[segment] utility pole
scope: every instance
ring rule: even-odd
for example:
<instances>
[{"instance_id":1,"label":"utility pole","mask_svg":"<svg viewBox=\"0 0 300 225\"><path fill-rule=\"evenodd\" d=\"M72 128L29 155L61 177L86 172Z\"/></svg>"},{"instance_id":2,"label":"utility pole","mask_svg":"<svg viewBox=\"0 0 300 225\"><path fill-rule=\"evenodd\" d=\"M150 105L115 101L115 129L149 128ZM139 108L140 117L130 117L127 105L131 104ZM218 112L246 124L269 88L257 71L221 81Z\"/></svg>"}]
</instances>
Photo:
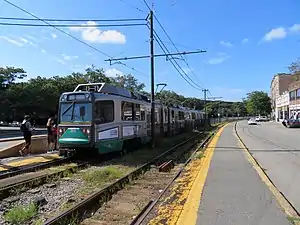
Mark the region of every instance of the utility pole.
<instances>
[{"instance_id":1,"label":"utility pole","mask_svg":"<svg viewBox=\"0 0 300 225\"><path fill-rule=\"evenodd\" d=\"M207 105L206 107L207 95L208 89L204 89L202 90L204 93L204 108L205 112L204 127L204 131L206 131L207 123Z\"/></svg>"},{"instance_id":2,"label":"utility pole","mask_svg":"<svg viewBox=\"0 0 300 225\"><path fill-rule=\"evenodd\" d=\"M154 31L153 16L153 12L154 11L150 10L149 18L150 32L150 65L151 83L151 128L152 144L153 149L155 146L155 99L154 80Z\"/></svg>"},{"instance_id":3,"label":"utility pole","mask_svg":"<svg viewBox=\"0 0 300 225\"><path fill-rule=\"evenodd\" d=\"M220 115L221 117L220 104L220 99L224 98L222 97L211 97L207 99L211 99L214 100L214 101L218 99L218 111L217 109L218 115L218 122L220 123L221 120Z\"/></svg>"}]
</instances>

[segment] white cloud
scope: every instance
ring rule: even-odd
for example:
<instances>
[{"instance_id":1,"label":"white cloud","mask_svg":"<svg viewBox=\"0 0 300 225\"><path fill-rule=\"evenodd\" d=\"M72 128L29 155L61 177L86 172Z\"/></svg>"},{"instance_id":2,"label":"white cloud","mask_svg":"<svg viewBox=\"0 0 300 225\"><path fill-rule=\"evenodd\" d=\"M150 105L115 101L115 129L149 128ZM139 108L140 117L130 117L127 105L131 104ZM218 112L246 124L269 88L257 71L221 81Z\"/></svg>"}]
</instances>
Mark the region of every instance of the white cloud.
<instances>
[{"instance_id":1,"label":"white cloud","mask_svg":"<svg viewBox=\"0 0 300 225\"><path fill-rule=\"evenodd\" d=\"M229 42L221 41L220 41L220 44L226 47L231 47L234 45Z\"/></svg>"},{"instance_id":2,"label":"white cloud","mask_svg":"<svg viewBox=\"0 0 300 225\"><path fill-rule=\"evenodd\" d=\"M42 53L46 53L46 50L42 49L41 50Z\"/></svg>"},{"instance_id":3,"label":"white cloud","mask_svg":"<svg viewBox=\"0 0 300 225\"><path fill-rule=\"evenodd\" d=\"M4 40L10 43L20 47L22 47L25 45L23 43L14 39L10 38L6 36L0 36L0 39Z\"/></svg>"},{"instance_id":4,"label":"white cloud","mask_svg":"<svg viewBox=\"0 0 300 225\"><path fill-rule=\"evenodd\" d=\"M300 24L295 24L289 28L289 31L294 33L299 32L300 32Z\"/></svg>"},{"instance_id":5,"label":"white cloud","mask_svg":"<svg viewBox=\"0 0 300 225\"><path fill-rule=\"evenodd\" d=\"M125 44L126 40L126 39L125 35L115 30L111 30L103 31L95 27L72 27L71 30L81 32L81 38L85 40L94 43L102 43L121 44ZM94 26L92 25L97 25L97 23L93 21L88 21L85 25L89 25Z\"/></svg>"},{"instance_id":6,"label":"white cloud","mask_svg":"<svg viewBox=\"0 0 300 225\"><path fill-rule=\"evenodd\" d=\"M207 64L213 64L211 65L220 64L222 63L231 57L229 56L225 53L221 53L223 52L219 53L218 52L217 56L212 58L207 61Z\"/></svg>"},{"instance_id":7,"label":"white cloud","mask_svg":"<svg viewBox=\"0 0 300 225\"><path fill-rule=\"evenodd\" d=\"M20 38L19 38L23 43L31 45L37 47L37 45L31 41L26 39L22 37Z\"/></svg>"},{"instance_id":8,"label":"white cloud","mask_svg":"<svg viewBox=\"0 0 300 225\"><path fill-rule=\"evenodd\" d=\"M124 73L114 68L110 68L105 70L105 75L109 77L116 77L118 75L123 75Z\"/></svg>"},{"instance_id":9,"label":"white cloud","mask_svg":"<svg viewBox=\"0 0 300 225\"><path fill-rule=\"evenodd\" d=\"M54 33L51 33L51 37L54 39L58 38L56 37L58 36Z\"/></svg>"},{"instance_id":10,"label":"white cloud","mask_svg":"<svg viewBox=\"0 0 300 225\"><path fill-rule=\"evenodd\" d=\"M70 56L65 54L61 54L61 56L62 56L64 60L69 61L75 59L79 58L77 57L79 56Z\"/></svg>"},{"instance_id":11,"label":"white cloud","mask_svg":"<svg viewBox=\"0 0 300 225\"><path fill-rule=\"evenodd\" d=\"M271 41L275 39L284 39L287 35L287 33L286 28L282 27L277 28L273 29L267 33L264 37L264 40L267 41Z\"/></svg>"},{"instance_id":12,"label":"white cloud","mask_svg":"<svg viewBox=\"0 0 300 225\"><path fill-rule=\"evenodd\" d=\"M66 65L66 62L64 60L57 58L56 57L56 61L61 64L64 65Z\"/></svg>"},{"instance_id":13,"label":"white cloud","mask_svg":"<svg viewBox=\"0 0 300 225\"><path fill-rule=\"evenodd\" d=\"M242 44L246 44L249 40L250 39L245 38L242 40Z\"/></svg>"}]
</instances>

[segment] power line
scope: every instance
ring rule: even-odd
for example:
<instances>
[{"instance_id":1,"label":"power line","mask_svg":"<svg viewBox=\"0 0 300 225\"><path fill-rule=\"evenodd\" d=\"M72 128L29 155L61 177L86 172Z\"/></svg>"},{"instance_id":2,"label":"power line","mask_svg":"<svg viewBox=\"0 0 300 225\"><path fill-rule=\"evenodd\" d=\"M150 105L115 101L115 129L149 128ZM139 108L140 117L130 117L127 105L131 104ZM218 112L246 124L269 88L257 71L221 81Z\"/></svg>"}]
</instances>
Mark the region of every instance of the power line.
<instances>
[{"instance_id":1,"label":"power line","mask_svg":"<svg viewBox=\"0 0 300 225\"><path fill-rule=\"evenodd\" d=\"M200 86L191 79L187 74L181 67L178 63L174 58L174 57L170 56L172 57L170 58L173 59L175 63L185 75L194 85L193 84L192 86L190 82L187 82L193 87L196 89L200 90L203 88ZM168 49L161 40L157 33L154 31L155 35L155 38L159 45L162 48L163 52L164 50L165 52L164 47L168 53L170 53ZM180 71L180 75L183 77L181 72ZM174 66L173 62L172 65ZM171 63L172 61L170 60L170 61Z\"/></svg>"},{"instance_id":2,"label":"power line","mask_svg":"<svg viewBox=\"0 0 300 225\"><path fill-rule=\"evenodd\" d=\"M172 60L170 60L170 61L173 66L177 71L182 78L190 85L194 88L198 90L202 90L196 87L187 80L179 70L176 66ZM158 44L162 50L163 52L167 54L163 46L162 45L157 39L156 34L154 37ZM179 67L180 67L178 64L176 65ZM178 63L175 61L174 59L175 63ZM174 58L172 57L171 57L172 59Z\"/></svg>"},{"instance_id":3,"label":"power line","mask_svg":"<svg viewBox=\"0 0 300 225\"><path fill-rule=\"evenodd\" d=\"M137 7L123 0L118 0L125 4L129 5L130 7L135 9L140 12L144 13L144 11Z\"/></svg>"},{"instance_id":4,"label":"power line","mask_svg":"<svg viewBox=\"0 0 300 225\"><path fill-rule=\"evenodd\" d=\"M40 18L24 9L14 4L7 0L3 0L7 3L18 9L31 16L45 23L62 33L79 42L90 48L107 57L112 58L111 56L106 53L103 52L89 44L70 34L50 23ZM134 68L129 66L124 63L120 62L117 63L120 64L135 71L147 76L146 74Z\"/></svg>"},{"instance_id":5,"label":"power line","mask_svg":"<svg viewBox=\"0 0 300 225\"><path fill-rule=\"evenodd\" d=\"M167 37L170 41L172 45L173 45L177 52L179 52L178 48L176 46L172 40L171 38L166 31L163 26L155 15L154 16L154 17L157 22ZM183 60L189 69L200 83L201 83L198 77L191 68L188 62L187 63L187 59L184 59L182 55L181 56L182 60Z\"/></svg>"},{"instance_id":6,"label":"power line","mask_svg":"<svg viewBox=\"0 0 300 225\"><path fill-rule=\"evenodd\" d=\"M58 22L85 22L89 21L100 22L122 22L139 21L146 21L146 19L141 18L137 18L119 19L58 19L40 18L45 21ZM0 20L12 20L29 21L39 21L39 19L28 18L12 17L0 17Z\"/></svg>"},{"instance_id":7,"label":"power line","mask_svg":"<svg viewBox=\"0 0 300 225\"><path fill-rule=\"evenodd\" d=\"M138 23L140 24L135 23L135 24L98 24L93 25L85 24L87 25L73 24L56 24L55 27L77 27L88 28L105 27L120 27L137 26L143 26L147 24ZM17 23L1 23L0 21L0 25L9 26L17 26L34 27L53 27L53 25L43 24L35 24Z\"/></svg>"}]
</instances>

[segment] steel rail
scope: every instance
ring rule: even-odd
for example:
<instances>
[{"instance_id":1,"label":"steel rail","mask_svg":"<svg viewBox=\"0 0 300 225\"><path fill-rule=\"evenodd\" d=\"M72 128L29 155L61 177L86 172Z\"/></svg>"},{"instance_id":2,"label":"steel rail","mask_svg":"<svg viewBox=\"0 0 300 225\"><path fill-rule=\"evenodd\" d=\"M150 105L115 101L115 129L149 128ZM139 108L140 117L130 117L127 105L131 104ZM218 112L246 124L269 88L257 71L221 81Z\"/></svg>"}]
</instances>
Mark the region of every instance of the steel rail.
<instances>
[{"instance_id":1,"label":"steel rail","mask_svg":"<svg viewBox=\"0 0 300 225\"><path fill-rule=\"evenodd\" d=\"M86 198L69 209L54 217L48 220L43 224L46 225L67 224L70 220L74 221L75 218L77 222L83 219L81 218L88 215L98 209L104 203L110 200L113 195L120 190L127 184L141 175L151 168L151 164L152 165L158 162L171 153L176 149L197 138L204 134L204 132L200 132L200 133L172 147L158 156L155 157L141 166L135 170L124 176L113 183L98 191L92 194Z\"/></svg>"},{"instance_id":2,"label":"steel rail","mask_svg":"<svg viewBox=\"0 0 300 225\"><path fill-rule=\"evenodd\" d=\"M56 172L48 173L21 181L13 183L6 186L2 186L0 189L0 200L1 200L10 196L12 191L16 189L25 188L33 188L39 186L44 183L50 178L50 179L56 177L63 177L66 172L70 172L73 173L77 171L77 170L87 166L94 162L88 161L83 161L85 162L80 162L79 164L66 169L61 170Z\"/></svg>"},{"instance_id":3,"label":"steel rail","mask_svg":"<svg viewBox=\"0 0 300 225\"><path fill-rule=\"evenodd\" d=\"M192 159L197 152L198 152L200 148L202 149L206 147L206 145L215 134L217 132L215 131L209 135L200 145L191 155L180 168L178 172L176 173L172 179L166 186L156 199L150 201L146 206L134 219L130 224L131 225L140 225L146 218L156 205L161 198L174 182L182 173L187 165Z\"/></svg>"},{"instance_id":4,"label":"steel rail","mask_svg":"<svg viewBox=\"0 0 300 225\"><path fill-rule=\"evenodd\" d=\"M3 179L14 176L19 175L25 173L32 172L43 169L58 165L65 163L70 162L71 158L72 157L68 157L66 158L54 159L54 160L47 162L39 163L31 166L29 165L31 164L18 167L15 167L11 169L2 171L0 173L0 180ZM6 167L4 166L6 165L2 166L0 167Z\"/></svg>"}]
</instances>

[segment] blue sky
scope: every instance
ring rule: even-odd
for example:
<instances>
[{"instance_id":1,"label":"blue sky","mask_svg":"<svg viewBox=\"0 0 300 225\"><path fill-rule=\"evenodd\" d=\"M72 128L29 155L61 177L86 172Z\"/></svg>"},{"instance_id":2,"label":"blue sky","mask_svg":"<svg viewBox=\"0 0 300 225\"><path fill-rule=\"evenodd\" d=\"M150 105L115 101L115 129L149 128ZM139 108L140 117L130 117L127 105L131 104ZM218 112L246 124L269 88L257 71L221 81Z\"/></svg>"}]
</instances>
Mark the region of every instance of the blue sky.
<instances>
[{"instance_id":1,"label":"blue sky","mask_svg":"<svg viewBox=\"0 0 300 225\"><path fill-rule=\"evenodd\" d=\"M223 0L200 1L196 0L154 0L154 6L155 14L166 30L180 51L200 49L207 50L207 53L186 56L188 62L196 77L182 60L177 61L192 79L203 88L208 88L213 96L220 96L227 100L240 100L249 92L256 90L269 91L270 83L273 75L279 72L287 72L287 66L293 61L299 57L300 39L300 23L299 14L300 2L296 0L255 0L251 1ZM145 59L123 61L130 67L142 72L138 72L117 64L111 66L103 60L108 58L52 28L20 27L14 27L0 26L0 66L12 66L24 68L28 73L29 78L39 76L49 77L56 75L64 76L74 71L81 71L87 66L93 64L106 70L109 75L113 76L116 71L133 74L149 88L150 83L149 70L149 60ZM35 0L10 0L15 4L42 18L75 19L89 19L91 23L94 19L145 18L148 12L144 3L140 0L90 0L86 1L78 0L53 0L49 1ZM145 55L149 54L149 34L148 27L108 28L80 30L62 28L69 33L111 56L118 57ZM156 82L165 82L169 85L165 88L186 96L203 97L203 93L192 87L182 79L170 62L163 58L156 58L155 63ZM0 17L31 17L1 0L0 0ZM172 53L176 51L155 21L155 30ZM162 52L156 43L155 50L157 54Z\"/></svg>"}]
</instances>

